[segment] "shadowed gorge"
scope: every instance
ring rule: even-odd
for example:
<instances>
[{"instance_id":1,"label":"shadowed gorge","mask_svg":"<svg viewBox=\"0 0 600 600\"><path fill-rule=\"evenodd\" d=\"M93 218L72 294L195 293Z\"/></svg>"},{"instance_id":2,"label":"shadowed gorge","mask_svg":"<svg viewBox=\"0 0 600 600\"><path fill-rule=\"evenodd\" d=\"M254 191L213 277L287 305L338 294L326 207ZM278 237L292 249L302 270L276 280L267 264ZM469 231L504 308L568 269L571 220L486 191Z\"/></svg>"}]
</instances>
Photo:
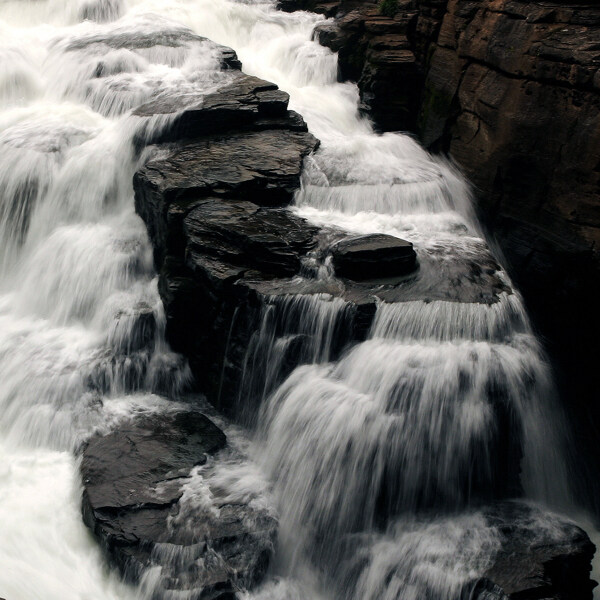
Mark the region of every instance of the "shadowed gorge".
<instances>
[{"instance_id":1,"label":"shadowed gorge","mask_svg":"<svg viewBox=\"0 0 600 600\"><path fill-rule=\"evenodd\" d=\"M429 153L415 138L371 120L381 99L351 82L339 3L305 6L339 19L255 0L42 0L36 3L9 0L0 6L0 203L0 594L7 600L502 600L593 600L596 527L584 511L586 482L572 474L573 431L551 368L518 289L479 222L469 183L450 160ZM376 4L352 4L378 13L365 30L385 37L403 31L413 44L415 31L398 7L394 17L381 17ZM413 118L417 104L393 101L385 118ZM391 62L406 64L406 48L397 46ZM419 83L407 76L403 89Z\"/></svg>"}]
</instances>

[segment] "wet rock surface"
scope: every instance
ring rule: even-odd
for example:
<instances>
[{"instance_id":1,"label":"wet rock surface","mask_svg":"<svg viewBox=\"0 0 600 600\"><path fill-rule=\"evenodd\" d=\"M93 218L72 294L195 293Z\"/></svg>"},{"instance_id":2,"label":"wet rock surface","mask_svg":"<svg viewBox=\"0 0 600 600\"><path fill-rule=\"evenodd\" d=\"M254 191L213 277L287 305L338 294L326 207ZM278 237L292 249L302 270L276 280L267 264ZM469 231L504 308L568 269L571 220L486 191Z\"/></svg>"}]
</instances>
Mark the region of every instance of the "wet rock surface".
<instances>
[{"instance_id":1,"label":"wet rock surface","mask_svg":"<svg viewBox=\"0 0 600 600\"><path fill-rule=\"evenodd\" d=\"M337 52L339 57L339 79L343 81L349 80L357 82L362 100L361 109L372 118L377 128L383 131L414 131L416 126L420 95L420 70L409 39L417 14L412 2L403 1L398 3L398 9L394 17L381 14L378 2L338 2L337 10L329 9L329 14L337 14L335 25L327 24L316 27L315 36L319 42Z\"/></svg>"},{"instance_id":2,"label":"wet rock surface","mask_svg":"<svg viewBox=\"0 0 600 600\"><path fill-rule=\"evenodd\" d=\"M304 158L319 145L300 116L287 110L287 96L271 84L238 73L226 86L199 101L161 99L137 109L138 116L177 113L177 117L148 139L157 143L155 156L133 177L137 210L146 223L154 249L155 262L160 272L159 290L166 310L168 339L174 350L187 356L198 387L223 410L231 410L238 396L248 344L259 327L263 308L274 297L323 294L346 301L350 307L344 318L344 328L350 335L340 335L335 351L339 353L350 340L364 340L372 321L378 299L393 302L417 299L437 299L491 303L509 289L498 276L499 269L485 248L475 262L456 253L449 257L446 249L431 249L423 254L423 265L438 264L426 277L409 275L415 266L415 251L404 242L372 237L369 252L349 251L348 233L317 228L286 208L299 188ZM341 278L316 278L331 255Z\"/></svg>"},{"instance_id":3,"label":"wet rock surface","mask_svg":"<svg viewBox=\"0 0 600 600\"><path fill-rule=\"evenodd\" d=\"M299 188L303 160L318 144L299 115L287 110L288 96L272 84L239 73L218 91L198 100L167 98L138 108L138 116L177 113L177 117L148 140L158 144L156 157L135 174L136 209L146 223L153 244L156 264L161 273L159 285L167 316L167 336L173 348L187 356L199 387L214 401L232 395L221 390L223 383L231 392L238 382L245 349L259 317L262 295L245 282L253 278L265 282L279 278L291 278L302 270L301 258L317 246L317 229L282 208L291 202L295 190ZM235 375L230 374L223 358L228 346Z\"/></svg>"},{"instance_id":4,"label":"wet rock surface","mask_svg":"<svg viewBox=\"0 0 600 600\"><path fill-rule=\"evenodd\" d=\"M232 75L230 81L216 92L203 95L195 95L171 93L140 106L134 111L134 115L141 117L148 117L156 115L175 115L174 119L166 126L150 135L145 141L149 143L160 143L188 138L194 138L216 132L254 124L255 128L260 128L259 118L264 117L280 117L287 120L290 129L294 128L294 115L288 114L287 107L289 96L274 84L236 71ZM306 126L296 122L296 127L306 132Z\"/></svg>"},{"instance_id":5,"label":"wet rock surface","mask_svg":"<svg viewBox=\"0 0 600 600\"><path fill-rule=\"evenodd\" d=\"M412 272L416 267L416 254L411 243L396 237L379 234L374 234L340 241L332 247L333 265L338 276L356 280L360 280L401 276Z\"/></svg>"},{"instance_id":6,"label":"wet rock surface","mask_svg":"<svg viewBox=\"0 0 600 600\"><path fill-rule=\"evenodd\" d=\"M484 580L494 583L493 587L480 580L481 590L473 597L480 598L506 598L528 600L543 598L562 600L592 598L592 591L596 584L589 578L595 547L585 532L572 522L557 516L546 516L539 509L519 502L506 502L489 509L486 514L487 521L500 532L500 546L491 566L484 575Z\"/></svg>"},{"instance_id":7,"label":"wet rock surface","mask_svg":"<svg viewBox=\"0 0 600 600\"><path fill-rule=\"evenodd\" d=\"M81 468L84 487L83 512L85 522L100 540L110 560L129 581L138 582L145 571L154 567L161 569L155 597L167 597L170 592L195 593L192 597L212 599L234 599L236 590L251 585L262 577L267 567L276 531L276 522L264 512L240 503L216 502L217 518L206 517L200 506L190 505L185 486L193 485L193 468L206 464L207 458L226 446L226 435L211 421L201 413L189 410L171 413L141 416L134 421L120 424L117 430L92 438L87 444L83 453Z\"/></svg>"}]
</instances>

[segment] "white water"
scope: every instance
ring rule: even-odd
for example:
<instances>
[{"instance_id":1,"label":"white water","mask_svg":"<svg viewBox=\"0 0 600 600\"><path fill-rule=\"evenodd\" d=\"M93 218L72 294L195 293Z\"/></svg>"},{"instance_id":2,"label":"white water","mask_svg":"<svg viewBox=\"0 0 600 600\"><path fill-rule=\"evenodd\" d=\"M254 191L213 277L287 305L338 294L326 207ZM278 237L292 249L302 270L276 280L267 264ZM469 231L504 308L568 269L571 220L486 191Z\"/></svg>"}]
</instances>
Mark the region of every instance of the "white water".
<instances>
[{"instance_id":1,"label":"white water","mask_svg":"<svg viewBox=\"0 0 600 600\"><path fill-rule=\"evenodd\" d=\"M73 451L91 432L112 426L138 410L162 410L160 401L148 393L184 385L187 372L161 339L163 319L145 228L134 213L131 178L140 157L134 156L131 139L142 123L127 114L134 107L164 90L209 90L223 83L214 47L191 40L188 29L236 49L246 71L275 82L291 94L291 108L300 111L324 148L309 161L295 211L311 220L360 233L384 231L413 241L421 262L420 298L396 307L381 307L368 340L331 365L330 335L339 307L324 297L307 300L301 327L316 338L303 365L265 402L261 462L274 481L281 515L281 543L272 578L257 595L261 598L422 598L427 589L451 599L465 581L483 571L498 541L477 511L423 518L413 512L420 502L437 499L457 509L467 502L461 482L473 453L481 457L478 476L485 484L491 475L486 453L493 445L495 409L489 391L490 379L503 393L525 436L524 481L529 496L560 504L566 502L560 433L555 430L550 377L517 295L502 295L498 304L448 302L434 296L442 281L448 288L455 264L489 260L485 244L471 214L468 188L452 167L429 156L407 135L374 135L368 122L358 117L356 87L335 83L336 57L310 40L318 16L277 13L270 2L211 0L13 0L0 4L0 539L0 595L10 600L126 599L145 594L125 586L104 568L99 552L81 522L79 482ZM113 41L168 32L185 40L179 45L133 46ZM200 473L187 490L193 507L211 509ZM384 501L391 520L376 526L382 479L395 482ZM139 312L152 315L157 325L150 344L140 326ZM362 551L336 565L344 547ZM267 338L256 347L286 342ZM228 477L235 480L240 472L230 467Z\"/></svg>"}]
</instances>

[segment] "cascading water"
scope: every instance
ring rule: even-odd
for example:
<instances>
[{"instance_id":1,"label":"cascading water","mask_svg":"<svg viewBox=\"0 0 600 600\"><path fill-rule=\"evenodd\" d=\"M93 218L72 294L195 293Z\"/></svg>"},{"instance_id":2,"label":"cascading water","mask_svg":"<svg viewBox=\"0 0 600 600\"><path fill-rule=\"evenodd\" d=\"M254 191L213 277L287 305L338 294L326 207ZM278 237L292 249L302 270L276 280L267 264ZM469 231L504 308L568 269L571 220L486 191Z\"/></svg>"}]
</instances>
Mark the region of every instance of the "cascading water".
<instances>
[{"instance_id":1,"label":"cascading water","mask_svg":"<svg viewBox=\"0 0 600 600\"><path fill-rule=\"evenodd\" d=\"M265 307L263 325L247 355L244 383L263 397L256 456L271 477L280 514L280 542L272 578L255 596L262 598L458 598L467 582L484 572L498 546L498 533L470 503L512 493L519 487L518 464L522 450L522 483L529 497L564 504L567 486L549 373L517 294L506 291L495 300L468 273L486 273L491 256L470 212L469 190L451 166L431 157L406 135L376 135L357 112L357 88L336 82L336 56L310 40L317 15L278 13L271 2L187 0L43 0L39 2L6 1L0 7L0 447L0 533L2 537L0 591L9 600L131 598L147 593L124 585L102 567L101 557L81 522L75 448L94 431L106 429L133 414L165 410L165 403L150 392L175 391L186 384L187 370L162 339L164 321L145 229L133 211L132 175L144 157L136 155L134 136L161 125L130 116L131 109L166 90L209 91L224 82L216 49L193 33L235 48L248 72L280 84L323 145L307 162L303 184L294 211L314 222L358 233L386 232L414 242L421 268L402 303L380 306L367 340L342 354L338 337L345 304L324 296L276 301ZM282 384L284 348L297 342L303 362ZM192 508L211 507L200 477L186 488ZM216 477L241 480L238 468L230 466ZM272 309L287 304L278 323ZM540 526L551 528L550 517L540 514ZM501 284L508 290L511 283L500 273Z\"/></svg>"}]
</instances>

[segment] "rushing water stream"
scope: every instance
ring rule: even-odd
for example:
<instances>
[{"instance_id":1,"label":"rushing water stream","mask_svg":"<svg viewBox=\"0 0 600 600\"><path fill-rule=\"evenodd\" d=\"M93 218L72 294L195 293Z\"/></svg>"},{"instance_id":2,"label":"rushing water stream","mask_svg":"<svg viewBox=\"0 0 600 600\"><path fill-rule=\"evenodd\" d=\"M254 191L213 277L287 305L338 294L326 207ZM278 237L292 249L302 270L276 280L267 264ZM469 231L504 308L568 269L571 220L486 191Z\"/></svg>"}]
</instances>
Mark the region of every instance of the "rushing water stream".
<instances>
[{"instance_id":1,"label":"rushing water stream","mask_svg":"<svg viewBox=\"0 0 600 600\"><path fill-rule=\"evenodd\" d=\"M186 367L162 340L163 317L146 229L134 212L131 180L138 164L131 141L140 124L129 111L166 88L211 90L224 80L212 44L139 44L134 50L117 40L134 37L154 39L165 31L194 32L236 49L246 71L276 83L291 94L290 106L304 116L323 148L307 162L302 189L293 210L312 221L360 233L385 232L413 241L421 261L420 299L380 308L368 339L334 363L328 363L332 329L344 305L323 296L301 301L300 324L316 340L306 360L278 389L275 384L265 392L254 458L272 480L281 518L280 542L271 580L255 594L261 598L421 599L430 592L451 600L465 581L483 571L498 542L480 513L466 510L471 494L493 494L497 467L493 453L497 440L495 394L502 394L524 448L522 481L529 498L569 506L560 417L553 406L551 377L517 294L502 294L498 303L448 302L435 291L452 290L453 264L488 260L488 251L471 213L468 188L451 166L430 157L411 137L392 134L377 136L358 112L356 86L336 83L336 56L310 40L319 16L278 13L272 3L247 0L3 0L0 4L0 540L0 595L9 600L122 600L145 596L110 574L81 519L76 449L87 436L138 413L165 409L160 393L176 392L188 379ZM278 340L269 334L267 318L262 340L250 350L276 356ZM461 512L425 518L415 510L424 506ZM149 332L139 328L141 312L158 324ZM271 364L249 355L249 369Z\"/></svg>"}]
</instances>

